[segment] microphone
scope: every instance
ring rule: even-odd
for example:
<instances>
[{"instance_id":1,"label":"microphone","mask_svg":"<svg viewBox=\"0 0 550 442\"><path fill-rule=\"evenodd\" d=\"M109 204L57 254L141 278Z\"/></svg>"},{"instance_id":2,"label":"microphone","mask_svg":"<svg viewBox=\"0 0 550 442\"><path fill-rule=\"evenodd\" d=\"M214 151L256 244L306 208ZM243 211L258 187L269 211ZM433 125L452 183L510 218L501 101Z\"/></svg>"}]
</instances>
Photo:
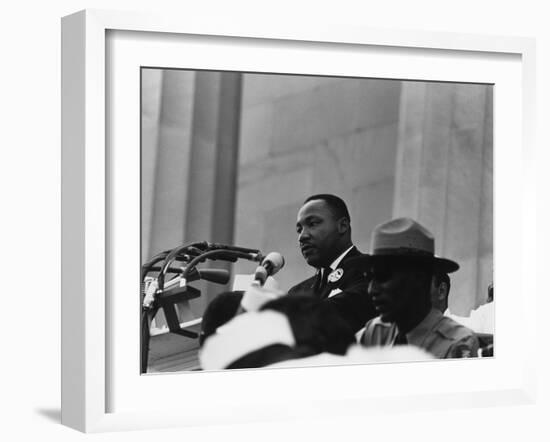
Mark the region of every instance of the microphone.
<instances>
[{"instance_id":1,"label":"microphone","mask_svg":"<svg viewBox=\"0 0 550 442\"><path fill-rule=\"evenodd\" d=\"M202 269L192 268L185 279L179 276L176 277L164 284L164 288L165 290L177 284L181 287L185 286L189 282L199 280L203 280L219 284L227 284L230 279L230 272L225 269Z\"/></svg>"},{"instance_id":2,"label":"microphone","mask_svg":"<svg viewBox=\"0 0 550 442\"><path fill-rule=\"evenodd\" d=\"M258 254L261 252L257 249L254 249L236 246L220 244L218 243L207 243L209 251L210 250L215 250L222 249L227 250L244 253L247 254Z\"/></svg>"},{"instance_id":3,"label":"microphone","mask_svg":"<svg viewBox=\"0 0 550 442\"><path fill-rule=\"evenodd\" d=\"M204 269L200 270L194 267L187 276L187 282L195 281L200 279L220 284L227 284L230 278L230 274L228 270L222 269ZM184 272L184 268L173 268L171 267L167 269L167 273L174 273L181 274ZM170 283L173 285L175 281L179 282L182 278L175 278L175 279L168 281L165 285L166 288ZM151 267L149 271L156 272L160 271L161 267Z\"/></svg>"},{"instance_id":4,"label":"microphone","mask_svg":"<svg viewBox=\"0 0 550 442\"><path fill-rule=\"evenodd\" d=\"M244 294L240 304L240 311L258 311L265 303L284 295L285 292L281 291L277 286L276 281L273 287L267 288L264 285L268 277L277 273L284 265L284 258L279 252L271 252L261 261L261 265L257 267L254 276L254 280Z\"/></svg>"},{"instance_id":5,"label":"microphone","mask_svg":"<svg viewBox=\"0 0 550 442\"><path fill-rule=\"evenodd\" d=\"M285 262L284 257L280 253L276 252L269 252L262 261L260 265L256 269L254 277L254 283L257 285L263 286L268 276L273 276L284 266Z\"/></svg>"},{"instance_id":6,"label":"microphone","mask_svg":"<svg viewBox=\"0 0 550 442\"><path fill-rule=\"evenodd\" d=\"M196 280L203 280L223 285L228 283L230 279L230 272L225 269L204 269L200 270L196 268L193 268L187 277L187 283Z\"/></svg>"}]
</instances>

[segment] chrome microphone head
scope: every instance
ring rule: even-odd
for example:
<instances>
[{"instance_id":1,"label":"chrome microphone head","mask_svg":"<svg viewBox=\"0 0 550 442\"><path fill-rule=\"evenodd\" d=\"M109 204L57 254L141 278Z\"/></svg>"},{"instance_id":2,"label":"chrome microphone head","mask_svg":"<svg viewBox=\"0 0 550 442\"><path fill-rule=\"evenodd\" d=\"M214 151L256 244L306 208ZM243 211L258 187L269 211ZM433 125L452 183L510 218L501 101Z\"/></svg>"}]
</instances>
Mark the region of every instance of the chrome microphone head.
<instances>
[{"instance_id":1,"label":"chrome microphone head","mask_svg":"<svg viewBox=\"0 0 550 442\"><path fill-rule=\"evenodd\" d=\"M272 276L282 269L285 263L284 257L280 253L276 252L271 252L266 255L261 264L261 266L267 270L268 276Z\"/></svg>"},{"instance_id":2,"label":"chrome microphone head","mask_svg":"<svg viewBox=\"0 0 550 442\"><path fill-rule=\"evenodd\" d=\"M262 287L266 280L269 275L268 270L262 265L256 268L254 276L254 281L258 282L259 283Z\"/></svg>"}]
</instances>

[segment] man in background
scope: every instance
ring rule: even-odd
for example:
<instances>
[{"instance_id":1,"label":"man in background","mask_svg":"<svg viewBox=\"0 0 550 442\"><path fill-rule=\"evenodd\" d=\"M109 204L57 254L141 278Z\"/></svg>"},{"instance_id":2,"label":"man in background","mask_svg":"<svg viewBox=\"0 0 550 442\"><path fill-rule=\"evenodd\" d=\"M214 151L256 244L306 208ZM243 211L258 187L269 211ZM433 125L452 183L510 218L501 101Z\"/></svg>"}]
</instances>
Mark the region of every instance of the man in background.
<instances>
[{"instance_id":1,"label":"man in background","mask_svg":"<svg viewBox=\"0 0 550 442\"><path fill-rule=\"evenodd\" d=\"M491 283L488 288L488 296L486 302L470 312L469 316L465 317L452 314L448 306L448 300L451 285L449 275L445 273L436 273L432 280L431 293L432 303L433 307L439 310L446 316L450 318L475 332L479 342L481 353L484 356L493 356L493 350L494 318L493 297L493 284Z\"/></svg>"},{"instance_id":2,"label":"man in background","mask_svg":"<svg viewBox=\"0 0 550 442\"><path fill-rule=\"evenodd\" d=\"M306 262L316 270L314 275L291 288L288 292L290 295L299 293L313 297L329 304L346 322L354 332L359 331L365 322L376 315L375 309L367 292L369 279L362 263L363 256L353 244L351 237L351 218L345 202L339 197L329 194L318 194L308 197L298 212L296 227L300 249Z\"/></svg>"},{"instance_id":3,"label":"man in background","mask_svg":"<svg viewBox=\"0 0 550 442\"><path fill-rule=\"evenodd\" d=\"M440 311L447 316L448 310L448 299L451 285L449 275L446 273L435 273L432 279L431 288L431 292L432 306Z\"/></svg>"}]
</instances>

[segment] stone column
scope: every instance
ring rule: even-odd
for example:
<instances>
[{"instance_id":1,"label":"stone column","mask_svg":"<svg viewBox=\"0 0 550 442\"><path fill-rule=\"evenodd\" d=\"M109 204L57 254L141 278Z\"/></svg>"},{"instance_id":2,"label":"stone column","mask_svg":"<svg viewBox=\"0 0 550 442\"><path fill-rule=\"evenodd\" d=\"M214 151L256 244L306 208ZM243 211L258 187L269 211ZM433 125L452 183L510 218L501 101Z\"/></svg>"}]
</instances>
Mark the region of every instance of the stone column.
<instances>
[{"instance_id":1,"label":"stone column","mask_svg":"<svg viewBox=\"0 0 550 442\"><path fill-rule=\"evenodd\" d=\"M151 70L142 71L142 121L141 180L142 261L160 252L187 243L204 240L232 244L234 227L235 193L237 177L241 92L241 74L178 70ZM205 306L214 295L227 288L215 284L192 283L201 290L202 297L177 304L179 322L184 322L202 316ZM175 335L165 335L157 339L151 349L151 358L163 358L174 352L180 353L198 345L197 341L186 341ZM155 317L153 328L162 328L167 324L161 309ZM230 267L228 263L215 261L215 267Z\"/></svg>"},{"instance_id":2,"label":"stone column","mask_svg":"<svg viewBox=\"0 0 550 442\"><path fill-rule=\"evenodd\" d=\"M188 171L189 163L194 80L194 73L189 71L152 69L142 69L142 94L141 105L142 121L141 144L141 248L142 262L162 251L173 248L183 243L183 225L185 217ZM189 301L180 307L181 322L195 317L190 310ZM162 309L156 316L152 327L162 328L166 323Z\"/></svg>"},{"instance_id":3,"label":"stone column","mask_svg":"<svg viewBox=\"0 0 550 442\"><path fill-rule=\"evenodd\" d=\"M455 260L460 263L461 269L451 276L450 309L455 314L468 315L470 310L483 303L487 295L487 286L492 280L493 243L492 238L493 209L492 180L492 86L467 84L404 82L402 90L393 216L409 216L416 219L430 230L436 237L436 253Z\"/></svg>"},{"instance_id":4,"label":"stone column","mask_svg":"<svg viewBox=\"0 0 550 442\"><path fill-rule=\"evenodd\" d=\"M162 80L160 84L160 101L158 107L156 132L144 124L148 120L143 119L142 138L142 217L146 222L148 214L150 231L145 260L160 252L181 245L184 239L182 227L185 221L188 172L191 147L191 132L194 80L194 73L189 71L173 70L162 70ZM143 115L147 116L145 94L142 99ZM148 229L145 222L142 226L142 233ZM152 200L148 201L150 191ZM154 171L151 178L150 170Z\"/></svg>"},{"instance_id":5,"label":"stone column","mask_svg":"<svg viewBox=\"0 0 550 442\"><path fill-rule=\"evenodd\" d=\"M208 241L232 244L234 231L235 191L236 187L241 95L241 75L235 73L201 72L178 70L151 71L142 76L142 259L147 259L161 251L194 241ZM197 283L203 296L191 302L192 315L185 311L189 306L180 307L181 320L201 315L207 302L215 294L227 288L219 285ZM230 268L230 263L214 262L216 268ZM157 322L159 327L164 323L160 313Z\"/></svg>"},{"instance_id":6,"label":"stone column","mask_svg":"<svg viewBox=\"0 0 550 442\"><path fill-rule=\"evenodd\" d=\"M154 186L156 158L158 149L158 132L160 116L162 81L162 71L158 69L142 69L141 74L141 150L140 154L141 162L141 260L142 262L148 259L150 254L150 248L154 192Z\"/></svg>"},{"instance_id":7,"label":"stone column","mask_svg":"<svg viewBox=\"0 0 550 442\"><path fill-rule=\"evenodd\" d=\"M242 74L237 73L197 72L195 86L190 161L187 188L186 220L184 224L184 239L188 242L205 240L227 244L233 244L237 177L238 173L239 134L241 107ZM196 304L201 312L211 297L230 286L224 287L212 284L203 284L201 288L202 294ZM230 263L217 261L213 267L231 269Z\"/></svg>"}]
</instances>

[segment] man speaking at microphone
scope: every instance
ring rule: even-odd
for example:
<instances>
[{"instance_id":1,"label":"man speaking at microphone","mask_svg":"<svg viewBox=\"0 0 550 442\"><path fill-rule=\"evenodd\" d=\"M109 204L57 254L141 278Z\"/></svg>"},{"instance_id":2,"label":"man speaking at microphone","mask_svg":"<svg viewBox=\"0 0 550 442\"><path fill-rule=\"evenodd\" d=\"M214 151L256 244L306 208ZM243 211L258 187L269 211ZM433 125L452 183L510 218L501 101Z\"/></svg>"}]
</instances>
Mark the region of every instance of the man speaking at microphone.
<instances>
[{"instance_id":1,"label":"man speaking at microphone","mask_svg":"<svg viewBox=\"0 0 550 442\"><path fill-rule=\"evenodd\" d=\"M349 325L353 332L359 331L364 325L365 321L377 316L368 292L369 279L363 268L361 257L363 256L353 244L351 237L351 222L349 212L345 203L341 198L330 194L318 194L308 197L298 212L296 227L299 245L303 256L307 263L316 269L315 275L294 286L287 292L291 295L298 293L310 295L330 304L335 310Z\"/></svg>"}]
</instances>

